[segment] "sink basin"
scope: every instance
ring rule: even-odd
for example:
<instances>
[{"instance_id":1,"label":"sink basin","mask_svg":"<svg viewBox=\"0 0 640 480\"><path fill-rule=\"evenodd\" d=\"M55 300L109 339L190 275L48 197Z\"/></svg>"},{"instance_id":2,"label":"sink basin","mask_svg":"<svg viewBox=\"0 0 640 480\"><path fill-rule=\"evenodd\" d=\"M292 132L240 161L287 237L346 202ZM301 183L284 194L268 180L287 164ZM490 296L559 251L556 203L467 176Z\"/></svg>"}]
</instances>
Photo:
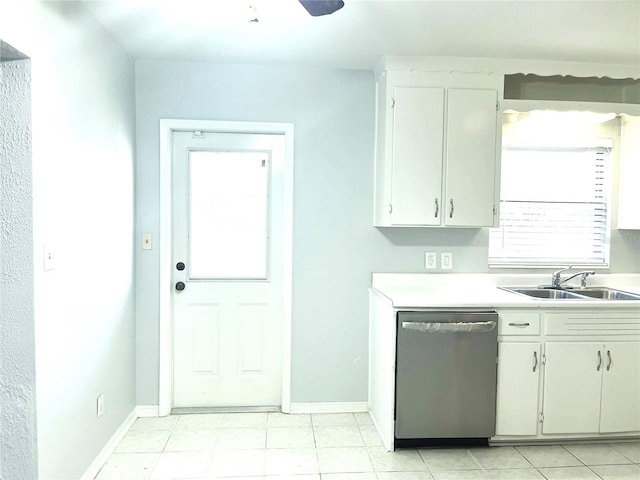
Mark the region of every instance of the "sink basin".
<instances>
[{"instance_id":1,"label":"sink basin","mask_svg":"<svg viewBox=\"0 0 640 480\"><path fill-rule=\"evenodd\" d=\"M506 291L531 297L536 299L559 300L589 300L593 299L604 300L640 300L640 295L618 290L605 287L595 287L584 289L574 289L570 290L566 289L526 287L498 287Z\"/></svg>"},{"instance_id":2,"label":"sink basin","mask_svg":"<svg viewBox=\"0 0 640 480\"><path fill-rule=\"evenodd\" d=\"M522 288L516 287L510 288L500 287L504 290L540 299L547 299L554 300L565 299L584 300L588 298L566 290L554 289L543 289L531 287L527 288Z\"/></svg>"},{"instance_id":3,"label":"sink basin","mask_svg":"<svg viewBox=\"0 0 640 480\"><path fill-rule=\"evenodd\" d=\"M599 288L593 288L581 289L578 291L571 291L580 295L585 296L592 298L604 300L640 300L640 295L604 287Z\"/></svg>"}]
</instances>

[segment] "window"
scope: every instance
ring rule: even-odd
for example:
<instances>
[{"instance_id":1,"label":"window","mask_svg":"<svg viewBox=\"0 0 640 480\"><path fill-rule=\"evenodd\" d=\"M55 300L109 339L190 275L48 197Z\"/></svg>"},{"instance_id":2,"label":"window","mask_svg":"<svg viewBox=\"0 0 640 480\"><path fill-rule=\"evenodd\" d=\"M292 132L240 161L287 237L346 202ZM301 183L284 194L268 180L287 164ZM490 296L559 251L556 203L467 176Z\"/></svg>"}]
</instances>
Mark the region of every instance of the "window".
<instances>
[{"instance_id":1,"label":"window","mask_svg":"<svg viewBox=\"0 0 640 480\"><path fill-rule=\"evenodd\" d=\"M190 278L264 279L268 277L269 162L268 153L259 151L245 151L241 152L191 151L189 155L190 189L190 221L189 225L190 265Z\"/></svg>"},{"instance_id":2,"label":"window","mask_svg":"<svg viewBox=\"0 0 640 480\"><path fill-rule=\"evenodd\" d=\"M508 144L503 147L501 179L500 228L490 229L489 252L489 266L545 266L574 265L607 267L609 260L609 206L610 153L613 143L611 139L597 139L593 141L583 141L578 144L557 146L544 146L528 144Z\"/></svg>"}]
</instances>

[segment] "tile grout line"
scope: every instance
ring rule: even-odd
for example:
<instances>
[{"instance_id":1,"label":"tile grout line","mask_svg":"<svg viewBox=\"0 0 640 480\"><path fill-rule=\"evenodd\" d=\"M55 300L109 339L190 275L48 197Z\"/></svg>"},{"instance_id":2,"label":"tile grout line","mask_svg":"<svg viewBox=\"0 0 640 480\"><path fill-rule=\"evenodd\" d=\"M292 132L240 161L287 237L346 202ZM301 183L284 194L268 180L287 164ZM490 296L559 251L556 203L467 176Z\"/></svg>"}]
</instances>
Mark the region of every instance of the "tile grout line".
<instances>
[{"instance_id":1,"label":"tile grout line","mask_svg":"<svg viewBox=\"0 0 640 480\"><path fill-rule=\"evenodd\" d=\"M592 466L586 465L585 465L593 474L597 476L597 478L603 480L603 477L601 476L590 467Z\"/></svg>"},{"instance_id":2,"label":"tile grout line","mask_svg":"<svg viewBox=\"0 0 640 480\"><path fill-rule=\"evenodd\" d=\"M620 459L625 459L630 463L618 464L618 463L595 465L589 465L580 459L563 444L557 445L562 447L561 451L569 454L571 458L577 461L577 465L563 465L543 467L537 467L515 446L509 446L511 450L517 453L519 457L523 458L528 466L524 467L509 467L505 464L494 468L499 469L532 468L540 477L548 480L549 477L543 473L541 469L546 468L552 469L561 468L576 468L585 467L598 479L606 478L596 472L595 468L600 466L621 465L640 466L640 464L634 462L636 454L634 448L626 455L615 448L610 443L605 443L610 449L618 455ZM367 452L367 456L371 465L371 476L380 480L381 476L389 472L399 472L404 470L398 470L394 469L390 470L377 471L372 456L372 451L376 450L378 446L368 446L365 440L363 430L368 424L359 424L354 414L350 412L349 417L357 429L359 439ZM174 435L182 430L180 426L181 417L171 424L168 430L169 434L165 440L162 447L152 465L149 466L149 474L144 478L149 478L153 476L158 465L159 461L164 453L171 453L166 450ZM320 469L319 446L317 442L317 427L340 427L345 424L337 421L338 425L330 425L314 424L313 419L310 413L309 418L313 441L313 447L315 451L315 458L318 465L318 475L323 478L330 473L335 473L345 475L349 472L328 472L323 474ZM268 415L261 449L264 453L262 468L264 477L267 475L266 466L269 425ZM473 449L466 448L457 450L464 452L472 458L474 463L479 467L477 471L486 474L493 469L489 467L484 467L472 452ZM416 452L421 460L420 464L424 467L424 472L434 478L437 478L435 473L429 466L425 459L420 453L419 449L415 448L407 450ZM210 463L206 474L210 475L215 451L217 451L217 443L218 437L216 437L216 441L213 446L213 451L208 451ZM143 428L139 431L147 433L165 430L166 427L161 429L153 428L146 432ZM293 428L301 425L274 425L272 428L280 427L287 428ZM226 428L250 428L246 425L233 425ZM200 450L178 450L185 452L200 452ZM132 453L143 454L147 452L138 451L136 452L120 452L123 453ZM279 447L282 448L303 448L299 446L294 445L289 447ZM195 430L199 429L192 427L184 431ZM221 425L213 430L224 429ZM367 472L362 472L362 476L367 476ZM96 477L100 475L101 468Z\"/></svg>"},{"instance_id":3,"label":"tile grout line","mask_svg":"<svg viewBox=\"0 0 640 480\"><path fill-rule=\"evenodd\" d=\"M315 456L318 467L318 474L320 478L321 480L322 478L322 473L320 463L319 453L316 435L315 427L313 419L313 414L309 414L314 442L314 448Z\"/></svg>"},{"instance_id":4,"label":"tile grout line","mask_svg":"<svg viewBox=\"0 0 640 480\"><path fill-rule=\"evenodd\" d=\"M467 448L466 451L476 464L479 466L480 470L486 473L486 470L475 457L471 451L471 449Z\"/></svg>"},{"instance_id":5,"label":"tile grout line","mask_svg":"<svg viewBox=\"0 0 640 480\"><path fill-rule=\"evenodd\" d=\"M565 444L560 444L561 447L568 453L578 461L581 465L586 466L587 466L586 464L575 455L567 448L566 448Z\"/></svg>"},{"instance_id":6,"label":"tile grout line","mask_svg":"<svg viewBox=\"0 0 640 480\"><path fill-rule=\"evenodd\" d=\"M533 469L542 475L542 473L538 471L538 468L529 461L529 459L519 452L515 446L509 446L512 450L520 456L524 461L528 463L529 467L522 467L522 469ZM480 466L483 471L487 472L488 470L505 469L520 469L517 467L498 467L491 469ZM491 448L505 448L503 447L488 447ZM470 452L472 457L473 457L473 453ZM479 463L479 461L475 460Z\"/></svg>"}]
</instances>

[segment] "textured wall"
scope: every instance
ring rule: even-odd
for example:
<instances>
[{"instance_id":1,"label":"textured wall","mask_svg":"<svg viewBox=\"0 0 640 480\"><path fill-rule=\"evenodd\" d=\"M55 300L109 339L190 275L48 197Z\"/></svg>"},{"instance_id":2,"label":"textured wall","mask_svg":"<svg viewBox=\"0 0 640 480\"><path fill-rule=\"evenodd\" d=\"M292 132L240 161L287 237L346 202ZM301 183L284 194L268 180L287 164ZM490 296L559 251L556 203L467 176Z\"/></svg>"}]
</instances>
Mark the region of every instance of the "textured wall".
<instances>
[{"instance_id":1,"label":"textured wall","mask_svg":"<svg viewBox=\"0 0 640 480\"><path fill-rule=\"evenodd\" d=\"M36 419L35 414L35 356L34 333L32 179L31 156L30 65L30 60L0 62L0 388L0 479L37 479Z\"/></svg>"},{"instance_id":2,"label":"textured wall","mask_svg":"<svg viewBox=\"0 0 640 480\"><path fill-rule=\"evenodd\" d=\"M85 8L82 2L35 2L11 1L10 8L0 9L0 34L4 40L28 55L31 60L34 271L38 468L39 479L48 480L78 480L135 407L135 340L133 250L134 199L133 192L135 126L134 111L134 62ZM53 254L56 268L44 272L43 253L45 243ZM104 415L97 419L95 398L104 393ZM33 476L18 475L10 480L33 480Z\"/></svg>"}]
</instances>

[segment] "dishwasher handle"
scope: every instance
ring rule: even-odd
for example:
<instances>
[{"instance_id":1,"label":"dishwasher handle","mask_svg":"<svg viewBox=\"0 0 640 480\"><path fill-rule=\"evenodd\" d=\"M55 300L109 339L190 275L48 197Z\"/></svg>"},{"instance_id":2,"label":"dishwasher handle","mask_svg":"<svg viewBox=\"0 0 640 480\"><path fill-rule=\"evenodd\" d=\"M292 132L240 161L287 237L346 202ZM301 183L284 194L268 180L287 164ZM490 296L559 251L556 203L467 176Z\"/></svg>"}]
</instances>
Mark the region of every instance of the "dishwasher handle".
<instances>
[{"instance_id":1,"label":"dishwasher handle","mask_svg":"<svg viewBox=\"0 0 640 480\"><path fill-rule=\"evenodd\" d=\"M402 321L401 325L403 329L429 333L463 333L467 332L474 333L488 332L494 330L497 324L497 321L463 322L424 322Z\"/></svg>"}]
</instances>

